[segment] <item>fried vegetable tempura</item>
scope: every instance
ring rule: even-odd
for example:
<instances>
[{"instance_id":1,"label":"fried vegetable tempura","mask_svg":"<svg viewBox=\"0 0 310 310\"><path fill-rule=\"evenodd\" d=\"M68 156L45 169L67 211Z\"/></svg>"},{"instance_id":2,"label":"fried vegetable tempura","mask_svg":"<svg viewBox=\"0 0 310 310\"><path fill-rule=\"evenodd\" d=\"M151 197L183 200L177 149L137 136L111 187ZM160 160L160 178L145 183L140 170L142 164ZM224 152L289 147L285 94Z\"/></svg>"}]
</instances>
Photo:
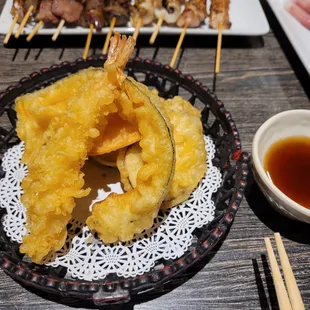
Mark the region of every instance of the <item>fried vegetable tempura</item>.
<instances>
[{"instance_id":1,"label":"fried vegetable tempura","mask_svg":"<svg viewBox=\"0 0 310 310\"><path fill-rule=\"evenodd\" d=\"M136 122L132 124L128 120L124 120L119 114L115 113L108 115L107 121L103 126L103 133L101 134L95 139L93 148L90 152L90 156L97 155L101 155L115 151L139 141L141 137ZM102 128L99 128L100 133Z\"/></svg>"},{"instance_id":2,"label":"fried vegetable tempura","mask_svg":"<svg viewBox=\"0 0 310 310\"><path fill-rule=\"evenodd\" d=\"M176 164L174 176L169 189L168 193L163 202L160 209L166 209L174 206L186 200L187 199L203 177L206 171L206 154L203 136L202 124L200 120L200 112L188 102L178 96L171 99L163 100L163 106L168 115L173 127L173 136L175 141L176 159ZM122 184L127 191L137 186L137 175L140 169L143 165L143 161L141 155L141 147L137 143L127 148L119 151L117 161L117 166L120 172Z\"/></svg>"},{"instance_id":3,"label":"fried vegetable tempura","mask_svg":"<svg viewBox=\"0 0 310 310\"><path fill-rule=\"evenodd\" d=\"M200 111L193 107L190 103L179 96L164 101L163 105L173 126L173 134L175 142L176 154L176 165L174 177L167 196L160 209L164 209L172 207L188 199L191 193L196 187L205 174L207 169L206 162L206 154L202 125L200 118L201 116Z\"/></svg>"}]
</instances>

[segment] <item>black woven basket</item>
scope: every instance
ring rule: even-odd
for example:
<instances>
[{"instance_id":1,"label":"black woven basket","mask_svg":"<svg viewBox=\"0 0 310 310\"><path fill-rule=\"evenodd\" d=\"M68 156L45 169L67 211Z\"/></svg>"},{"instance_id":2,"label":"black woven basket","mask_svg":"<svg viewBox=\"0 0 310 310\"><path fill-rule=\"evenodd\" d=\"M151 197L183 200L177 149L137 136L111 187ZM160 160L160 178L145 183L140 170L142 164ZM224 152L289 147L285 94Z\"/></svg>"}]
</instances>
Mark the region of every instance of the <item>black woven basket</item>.
<instances>
[{"instance_id":1,"label":"black woven basket","mask_svg":"<svg viewBox=\"0 0 310 310\"><path fill-rule=\"evenodd\" d=\"M159 91L159 95L165 98L170 98L179 95L188 100L196 107L202 111L202 118L204 133L212 137L216 148L216 152L213 164L220 169L223 179L221 187L213 197L216 208L214 220L209 224L194 231L195 240L189 249L181 258L174 260L160 260L152 270L144 275L125 279L112 274L102 281L84 282L65 278L66 268L62 267L55 268L29 263L22 261L23 255L19 253L19 244L9 241L0 224L0 264L3 270L13 278L22 283L48 292L82 299L91 300L97 305L125 302L130 300L132 296L143 291L157 288L185 270L212 250L217 243L224 237L233 221L236 212L241 202L246 184L248 171L248 157L246 153L242 153L238 131L230 114L225 108L222 102L205 86L190 76L184 76L178 69L174 70L169 65L164 66L157 62L136 58L128 63L126 70L128 75ZM102 67L105 60L104 56L90 57L86 60L80 59L73 63L66 62L34 73L20 80L18 84L9 88L0 94L0 117L2 126L0 128L0 152L1 156L11 147L19 142L15 129L16 125L16 114L14 110L14 104L16 97L45 87L70 74L91 66L96 67ZM5 174L1 167L0 176L2 179ZM4 215L4 210L0 208L0 217ZM160 265L164 267L157 268Z\"/></svg>"}]
</instances>

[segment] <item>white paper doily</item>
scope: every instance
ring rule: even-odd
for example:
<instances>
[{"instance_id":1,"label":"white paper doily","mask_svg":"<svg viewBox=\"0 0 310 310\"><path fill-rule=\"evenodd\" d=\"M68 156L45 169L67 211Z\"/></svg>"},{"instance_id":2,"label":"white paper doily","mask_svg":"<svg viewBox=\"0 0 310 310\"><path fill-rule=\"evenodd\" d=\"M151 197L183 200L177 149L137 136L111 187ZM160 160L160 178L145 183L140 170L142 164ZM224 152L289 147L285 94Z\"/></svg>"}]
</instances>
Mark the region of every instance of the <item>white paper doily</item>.
<instances>
[{"instance_id":1,"label":"white paper doily","mask_svg":"<svg viewBox=\"0 0 310 310\"><path fill-rule=\"evenodd\" d=\"M77 205L73 214L73 218L68 226L68 236L65 246L59 251L51 255L46 263L54 267L62 266L67 268L67 276L83 280L97 280L105 278L109 273L115 273L119 276L132 277L148 272L155 264L158 259L174 259L183 255L191 244L193 239L193 230L199 228L213 220L215 207L211 197L221 185L221 175L218 169L211 164L215 153L215 148L211 138L205 137L207 156L207 174L187 201L172 209L160 213L155 220L152 228L137 236L131 242L106 245L92 235L88 228L84 223L93 202L103 199L112 192L122 192L117 170L106 167L100 166L92 161L86 163L85 183L92 188L91 194L87 197L78 200ZM8 150L4 156L2 166L6 174L4 178L0 180L0 207L5 208L7 213L2 220L4 231L11 240L21 243L23 235L27 233L25 226L26 220L25 209L20 200L22 193L21 182L27 173L27 166L20 163L25 146L21 143ZM98 188L98 184L106 184L105 189Z\"/></svg>"}]
</instances>

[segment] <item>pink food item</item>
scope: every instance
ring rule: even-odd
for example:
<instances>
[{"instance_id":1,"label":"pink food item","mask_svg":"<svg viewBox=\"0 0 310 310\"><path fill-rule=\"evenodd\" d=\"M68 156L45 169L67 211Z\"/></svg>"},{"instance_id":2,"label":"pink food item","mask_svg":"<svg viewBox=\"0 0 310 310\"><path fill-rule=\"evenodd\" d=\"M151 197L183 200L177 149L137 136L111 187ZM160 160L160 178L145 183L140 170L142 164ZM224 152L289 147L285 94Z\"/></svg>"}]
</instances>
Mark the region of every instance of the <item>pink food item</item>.
<instances>
[{"instance_id":1,"label":"pink food item","mask_svg":"<svg viewBox=\"0 0 310 310\"><path fill-rule=\"evenodd\" d=\"M310 0L291 0L286 3L285 7L288 12L293 16L304 26L309 29L310 29Z\"/></svg>"}]
</instances>

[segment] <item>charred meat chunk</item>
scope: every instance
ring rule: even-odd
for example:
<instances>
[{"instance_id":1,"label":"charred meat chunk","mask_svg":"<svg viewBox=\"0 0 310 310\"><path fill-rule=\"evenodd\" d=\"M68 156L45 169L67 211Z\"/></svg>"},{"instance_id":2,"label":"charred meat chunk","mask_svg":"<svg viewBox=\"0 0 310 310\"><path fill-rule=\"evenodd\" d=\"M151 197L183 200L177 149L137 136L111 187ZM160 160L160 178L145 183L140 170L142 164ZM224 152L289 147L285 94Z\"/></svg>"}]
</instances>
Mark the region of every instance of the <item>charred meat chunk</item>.
<instances>
[{"instance_id":1,"label":"charred meat chunk","mask_svg":"<svg viewBox=\"0 0 310 310\"><path fill-rule=\"evenodd\" d=\"M117 26L121 26L126 25L130 18L130 1L126 0L121 0L117 1L113 0L108 0L105 8L104 9L107 20L109 24L114 16L115 17L117 18L116 24Z\"/></svg>"},{"instance_id":2,"label":"charred meat chunk","mask_svg":"<svg viewBox=\"0 0 310 310\"><path fill-rule=\"evenodd\" d=\"M53 0L52 9L52 13L62 19L69 23L74 23L78 21L79 20L83 10L83 3L82 1L74 0Z\"/></svg>"},{"instance_id":3,"label":"charred meat chunk","mask_svg":"<svg viewBox=\"0 0 310 310\"><path fill-rule=\"evenodd\" d=\"M104 8L105 4L104 0L87 0L79 24L84 27L89 27L90 24L93 24L96 29L96 30L100 31L102 28L106 23L105 17L104 14Z\"/></svg>"},{"instance_id":4,"label":"charred meat chunk","mask_svg":"<svg viewBox=\"0 0 310 310\"><path fill-rule=\"evenodd\" d=\"M39 7L39 11L35 18L37 22L38 21L43 21L45 25L46 24L58 24L59 22L59 18L52 13L52 6L53 0L42 0Z\"/></svg>"}]
</instances>

